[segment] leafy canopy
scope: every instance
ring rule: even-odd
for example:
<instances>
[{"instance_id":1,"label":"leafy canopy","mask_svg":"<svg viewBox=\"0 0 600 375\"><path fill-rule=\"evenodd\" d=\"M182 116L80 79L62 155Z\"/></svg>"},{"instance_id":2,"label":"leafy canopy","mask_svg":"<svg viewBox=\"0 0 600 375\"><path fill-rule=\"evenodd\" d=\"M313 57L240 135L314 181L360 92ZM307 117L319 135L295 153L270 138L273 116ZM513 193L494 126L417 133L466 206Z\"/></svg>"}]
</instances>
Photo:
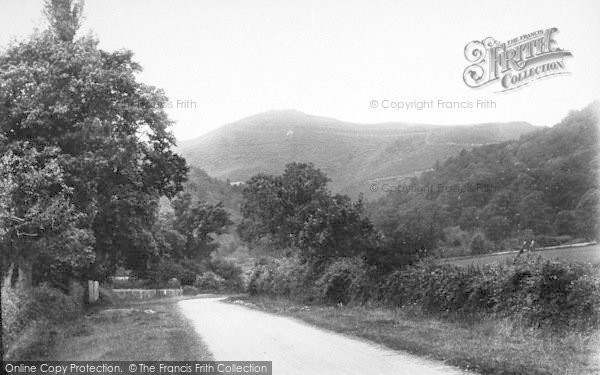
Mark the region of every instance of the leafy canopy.
<instances>
[{"instance_id":1,"label":"leafy canopy","mask_svg":"<svg viewBox=\"0 0 600 375\"><path fill-rule=\"evenodd\" d=\"M37 172L23 175L24 180L42 174L51 166L61 174L61 184L55 184L57 190L47 199L56 199L47 206L57 205L63 200L81 227L93 233L93 247L97 263L110 269L121 263L133 269L143 270L157 251L152 229L157 217L157 201L160 196L172 197L182 189L187 170L184 160L172 151L175 139L168 129L171 123L163 109L167 100L163 91L136 81L136 75L142 68L133 60L131 51L106 52L98 48L98 41L90 36L75 38L81 22L83 3L70 0L50 0L44 5L50 29L36 33L26 40L14 43L0 54L0 147L3 154L10 149L22 152L13 152L11 158L22 158L20 162L5 160L6 172L20 163ZM20 201L5 187L0 193L10 212ZM12 246L15 237L10 233L2 238L4 246ZM22 209L26 211L36 206L35 200L28 200ZM83 244L72 253L88 252L89 246ZM27 157L27 153L36 154L36 161ZM57 214L53 221L66 221ZM34 185L35 181L22 181L26 185ZM32 249L21 254L36 254ZM20 263L32 262L29 256ZM53 149L51 153L42 150Z\"/></svg>"}]
</instances>

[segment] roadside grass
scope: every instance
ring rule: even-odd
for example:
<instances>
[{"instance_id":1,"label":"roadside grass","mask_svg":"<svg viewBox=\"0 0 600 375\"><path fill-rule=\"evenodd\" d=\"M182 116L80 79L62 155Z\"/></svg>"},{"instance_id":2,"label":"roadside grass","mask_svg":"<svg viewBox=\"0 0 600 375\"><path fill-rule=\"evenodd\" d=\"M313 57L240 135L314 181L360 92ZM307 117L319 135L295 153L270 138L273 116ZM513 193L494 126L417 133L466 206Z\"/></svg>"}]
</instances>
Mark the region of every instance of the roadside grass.
<instances>
[{"instance_id":1,"label":"roadside grass","mask_svg":"<svg viewBox=\"0 0 600 375\"><path fill-rule=\"evenodd\" d=\"M79 360L83 361L100 360L138 360L142 361L159 360L211 360L212 356L207 348L195 334L192 326L177 308L176 302L184 298L169 298L137 302L125 303L101 309L96 309L78 322L73 322L71 334L63 335L54 346L54 350L48 353L44 360Z\"/></svg>"},{"instance_id":2,"label":"roadside grass","mask_svg":"<svg viewBox=\"0 0 600 375\"><path fill-rule=\"evenodd\" d=\"M57 343L70 337L79 335L87 329L82 319L78 319L67 323L58 323L45 320L38 320L33 322L21 332L19 337L10 349L11 355L10 360L33 360L52 359L52 354ZM7 353L3 353L3 359L5 361Z\"/></svg>"},{"instance_id":3,"label":"roadside grass","mask_svg":"<svg viewBox=\"0 0 600 375\"><path fill-rule=\"evenodd\" d=\"M290 316L329 330L366 339L391 348L442 361L447 364L484 374L560 374L573 375L600 373L600 332L586 334L570 333L554 333L543 330L526 327L507 319L492 319L481 322L448 321L420 315L407 310L360 306L348 306L336 307L317 305L306 306L282 299L259 296L260 297L231 297L230 301L241 300L248 306L269 312Z\"/></svg>"}]
</instances>

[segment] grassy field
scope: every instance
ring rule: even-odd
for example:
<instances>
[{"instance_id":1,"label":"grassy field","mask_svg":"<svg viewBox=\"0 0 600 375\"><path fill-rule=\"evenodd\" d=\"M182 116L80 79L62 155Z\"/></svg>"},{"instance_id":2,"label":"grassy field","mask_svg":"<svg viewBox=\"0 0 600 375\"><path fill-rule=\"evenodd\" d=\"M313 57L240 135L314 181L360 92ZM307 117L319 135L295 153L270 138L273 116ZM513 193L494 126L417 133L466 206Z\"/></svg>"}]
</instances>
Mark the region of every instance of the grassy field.
<instances>
[{"instance_id":1,"label":"grassy field","mask_svg":"<svg viewBox=\"0 0 600 375\"><path fill-rule=\"evenodd\" d=\"M211 355L204 344L199 340L190 324L180 313L175 303L182 298L172 299L154 300L125 304L95 311L79 321L73 323L75 329L70 329L70 334L59 339L54 348L47 356L46 360L155 360L212 360Z\"/></svg>"},{"instance_id":2,"label":"grassy field","mask_svg":"<svg viewBox=\"0 0 600 375\"><path fill-rule=\"evenodd\" d=\"M586 335L570 333L559 335L521 326L508 320L493 320L475 323L461 322L452 322L411 314L407 311L358 306L354 307L302 306L285 300L260 297L243 298L249 306L266 311L293 317L326 329L370 340L388 347L443 361L448 364L485 374L600 374L600 361L598 349L600 345L600 333Z\"/></svg>"},{"instance_id":3,"label":"grassy field","mask_svg":"<svg viewBox=\"0 0 600 375\"><path fill-rule=\"evenodd\" d=\"M532 252L532 254L542 256L543 258L552 259L568 260L572 262L587 262L595 264L600 264L600 244L596 244L587 246L555 249L541 250ZM442 262L460 265L479 265L502 262L512 261L518 253L509 253L507 254L492 254L466 258L453 258L443 259Z\"/></svg>"}]
</instances>

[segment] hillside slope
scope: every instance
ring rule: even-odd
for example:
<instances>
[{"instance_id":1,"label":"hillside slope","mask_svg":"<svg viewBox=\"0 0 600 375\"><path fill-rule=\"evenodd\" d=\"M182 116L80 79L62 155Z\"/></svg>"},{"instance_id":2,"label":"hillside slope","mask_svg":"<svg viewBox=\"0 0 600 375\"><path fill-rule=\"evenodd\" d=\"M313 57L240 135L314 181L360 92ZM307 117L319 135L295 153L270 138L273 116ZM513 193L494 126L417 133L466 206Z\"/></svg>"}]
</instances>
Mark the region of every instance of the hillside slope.
<instances>
[{"instance_id":1,"label":"hillside slope","mask_svg":"<svg viewBox=\"0 0 600 375\"><path fill-rule=\"evenodd\" d=\"M431 167L438 160L443 161L465 149L470 149L474 146L519 138L523 134L533 131L536 127L523 122L451 126L439 126L402 123L360 124L349 123L290 110L267 112L252 116L224 126L194 140L182 142L178 151L187 159L189 164L203 169L211 176L232 181L243 181L260 172L278 174L282 172L285 164L293 161L313 163L332 179L330 188L334 191L356 196L359 192L367 190L370 180L384 178L397 178L418 173Z\"/></svg>"},{"instance_id":2,"label":"hillside slope","mask_svg":"<svg viewBox=\"0 0 600 375\"><path fill-rule=\"evenodd\" d=\"M600 103L596 102L579 111L573 111L555 126L527 134L516 140L476 147L469 151L463 151L416 178L402 191L392 192L369 206L369 212L377 227L382 229L387 238L403 240L410 234L420 233L431 242L429 248L438 240L447 239L449 246L454 241L469 245L473 251L489 251L491 246L484 241L491 240L502 250L501 242L511 238L530 239L535 235L538 246L555 245L549 241L560 241L555 236L591 239L597 239L600 230L598 219L600 207L600 192L598 182L600 163L599 149ZM480 245L468 239L469 235L481 232L485 235L479 239Z\"/></svg>"}]
</instances>

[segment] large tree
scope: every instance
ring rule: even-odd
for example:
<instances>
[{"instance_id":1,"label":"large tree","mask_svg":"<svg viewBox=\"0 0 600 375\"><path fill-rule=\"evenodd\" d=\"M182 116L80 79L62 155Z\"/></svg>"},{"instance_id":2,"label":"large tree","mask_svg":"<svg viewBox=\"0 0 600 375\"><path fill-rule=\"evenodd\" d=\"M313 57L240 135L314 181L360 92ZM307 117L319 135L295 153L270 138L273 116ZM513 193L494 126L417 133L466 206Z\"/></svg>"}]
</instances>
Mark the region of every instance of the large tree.
<instances>
[{"instance_id":1,"label":"large tree","mask_svg":"<svg viewBox=\"0 0 600 375\"><path fill-rule=\"evenodd\" d=\"M399 205L386 207L373 214L373 219L383 236L383 244L378 255L380 266L384 268L392 268L412 263L420 258L430 255L437 246L439 241L444 239L443 229L448 222L448 215L446 207L437 202L428 200L415 194L412 199L408 199Z\"/></svg>"},{"instance_id":2,"label":"large tree","mask_svg":"<svg viewBox=\"0 0 600 375\"><path fill-rule=\"evenodd\" d=\"M58 149L46 148L39 151L30 147L25 143L16 143L6 147L0 147L2 154L0 158L0 244L2 251L3 272L6 272L8 285L14 285L18 279L21 285L27 287L31 284L32 265L35 259L41 258L57 260L63 269L73 275L87 268L94 259L94 254L92 250L93 238L91 231L85 227L84 215L78 212L70 202L72 191L65 183L63 171L58 160ZM19 274L13 274L16 269Z\"/></svg>"},{"instance_id":3,"label":"large tree","mask_svg":"<svg viewBox=\"0 0 600 375\"><path fill-rule=\"evenodd\" d=\"M260 174L253 176L245 185L243 193L245 199L242 205L242 213L245 219L240 226L240 231L243 238L247 240L251 240L266 236L270 236L277 245L285 247L296 244L306 221L313 213L320 202L331 199L326 186L329 179L319 170L309 163L291 163L286 165L284 173L279 176Z\"/></svg>"},{"instance_id":4,"label":"large tree","mask_svg":"<svg viewBox=\"0 0 600 375\"><path fill-rule=\"evenodd\" d=\"M132 58L132 52L124 50L109 52L99 49L97 40L90 36L75 38L76 33L81 21L82 3L69 0L52 0L46 2L46 14L50 25L48 30L37 32L27 40L14 43L0 54L0 140L5 147L27 143L28 148L39 151L51 147L58 151L51 159L61 168L63 184L69 192L66 198L74 211L81 216L81 225L92 230L95 237L94 248L98 262L113 268L118 262L136 270L142 270L156 251L152 230L157 211L157 200L162 194L172 198L182 187L186 173L185 161L170 149L176 141L168 129L171 123L164 110L167 99L162 91L136 81L136 74L142 69ZM32 168L43 168L43 163Z\"/></svg>"},{"instance_id":5,"label":"large tree","mask_svg":"<svg viewBox=\"0 0 600 375\"><path fill-rule=\"evenodd\" d=\"M192 260L201 262L208 260L211 254L219 246L214 240L215 235L223 234L228 226L232 223L229 217L229 213L224 209L222 203L218 203L214 205L193 199L190 193L180 193L172 202L172 206L174 210L174 216L172 224L173 229L179 233L185 238L185 245L177 248L171 254L175 259L188 261Z\"/></svg>"},{"instance_id":6,"label":"large tree","mask_svg":"<svg viewBox=\"0 0 600 375\"><path fill-rule=\"evenodd\" d=\"M309 163L289 163L282 175L276 176L260 174L253 177L246 183L243 194L245 199L242 208L243 220L239 227L242 237L249 241L269 237L277 247L297 247L300 256L309 261L320 264L335 258L349 256L364 256L376 246L377 235L368 219L362 215L363 207L362 202L353 203L348 197L341 195L332 196L327 187L328 177Z\"/></svg>"}]
</instances>

